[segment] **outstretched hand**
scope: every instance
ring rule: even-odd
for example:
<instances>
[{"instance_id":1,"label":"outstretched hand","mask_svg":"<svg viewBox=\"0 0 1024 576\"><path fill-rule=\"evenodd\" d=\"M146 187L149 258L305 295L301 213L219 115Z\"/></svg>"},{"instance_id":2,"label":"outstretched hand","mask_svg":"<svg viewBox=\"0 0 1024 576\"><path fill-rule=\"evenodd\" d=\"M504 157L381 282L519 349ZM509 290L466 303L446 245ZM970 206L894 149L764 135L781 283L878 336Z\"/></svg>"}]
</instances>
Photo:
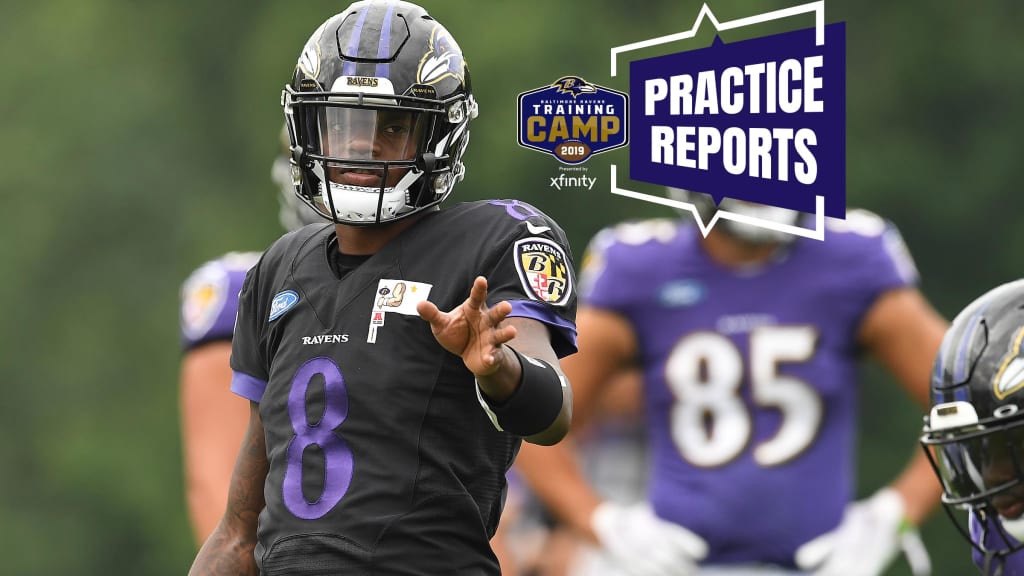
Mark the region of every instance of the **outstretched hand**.
<instances>
[{"instance_id":1,"label":"outstretched hand","mask_svg":"<svg viewBox=\"0 0 1024 576\"><path fill-rule=\"evenodd\" d=\"M469 297L460 305L448 312L443 312L430 301L419 302L416 309L421 318L430 323L432 333L440 345L450 352L461 357L467 368L478 377L491 375L500 369L505 352L502 345L512 340L516 334L515 326L501 324L511 311L511 304L504 300L490 308L486 305L487 289L487 280L479 275L474 281Z\"/></svg>"}]
</instances>

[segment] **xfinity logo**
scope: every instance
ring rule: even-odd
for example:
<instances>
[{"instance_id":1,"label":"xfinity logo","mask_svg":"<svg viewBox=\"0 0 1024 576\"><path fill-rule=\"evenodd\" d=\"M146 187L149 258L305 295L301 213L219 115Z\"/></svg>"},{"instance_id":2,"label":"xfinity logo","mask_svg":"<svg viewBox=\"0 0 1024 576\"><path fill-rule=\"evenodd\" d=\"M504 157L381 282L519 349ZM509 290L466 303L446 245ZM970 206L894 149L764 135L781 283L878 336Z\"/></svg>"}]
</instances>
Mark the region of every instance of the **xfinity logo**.
<instances>
[{"instance_id":1,"label":"xfinity logo","mask_svg":"<svg viewBox=\"0 0 1024 576\"><path fill-rule=\"evenodd\" d=\"M302 337L302 345L347 343L349 339L349 334L326 334L328 335L306 336Z\"/></svg>"},{"instance_id":2,"label":"xfinity logo","mask_svg":"<svg viewBox=\"0 0 1024 576\"><path fill-rule=\"evenodd\" d=\"M550 181L550 187L560 190L564 187L585 187L590 191L596 182L597 177L579 176L567 176L564 172L556 177L549 177Z\"/></svg>"}]
</instances>

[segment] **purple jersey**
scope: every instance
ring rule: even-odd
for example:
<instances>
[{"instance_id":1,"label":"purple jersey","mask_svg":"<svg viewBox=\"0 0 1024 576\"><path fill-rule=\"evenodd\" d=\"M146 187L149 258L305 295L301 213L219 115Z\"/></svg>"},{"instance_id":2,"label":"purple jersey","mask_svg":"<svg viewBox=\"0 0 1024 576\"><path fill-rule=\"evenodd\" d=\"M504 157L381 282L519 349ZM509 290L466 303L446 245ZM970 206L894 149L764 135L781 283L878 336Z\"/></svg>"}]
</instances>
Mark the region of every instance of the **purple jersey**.
<instances>
[{"instance_id":1,"label":"purple jersey","mask_svg":"<svg viewBox=\"0 0 1024 576\"><path fill-rule=\"evenodd\" d=\"M580 301L589 306L616 311L630 322L638 340L638 363L643 367L651 465L648 495L658 515L687 527L706 539L710 547L707 564L770 563L791 568L797 546L835 527L853 493L858 361L857 331L865 314L882 292L916 283L916 271L897 231L878 216L862 210L850 210L846 221L829 221L825 241L797 238L781 256L754 268L728 269L710 259L701 246L699 230L685 222L662 220L620 225L595 236L584 264Z\"/></svg>"},{"instance_id":2,"label":"purple jersey","mask_svg":"<svg viewBox=\"0 0 1024 576\"><path fill-rule=\"evenodd\" d=\"M204 264L193 272L182 285L181 294L180 328L182 348L187 351L209 341L231 341L238 305L238 297L246 272L259 260L260 252L232 252Z\"/></svg>"},{"instance_id":3,"label":"purple jersey","mask_svg":"<svg viewBox=\"0 0 1024 576\"><path fill-rule=\"evenodd\" d=\"M987 565L985 556L977 550L973 550L973 560L985 576L1024 576L1024 552L1018 551L1001 558L993 558ZM982 523L975 514L971 513L969 519L969 528L972 541L976 543L982 543L986 550L997 552L1009 549L1021 545L1007 534L1008 541L1004 539L997 528L990 525L988 530L983 530Z\"/></svg>"}]
</instances>

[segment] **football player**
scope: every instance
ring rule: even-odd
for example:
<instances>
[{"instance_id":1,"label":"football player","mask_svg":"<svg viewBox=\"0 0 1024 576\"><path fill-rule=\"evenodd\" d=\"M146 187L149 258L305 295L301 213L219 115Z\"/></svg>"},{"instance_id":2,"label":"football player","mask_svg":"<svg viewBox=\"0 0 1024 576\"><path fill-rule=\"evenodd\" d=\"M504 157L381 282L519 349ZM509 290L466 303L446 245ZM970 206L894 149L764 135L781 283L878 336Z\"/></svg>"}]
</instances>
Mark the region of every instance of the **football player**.
<instances>
[{"instance_id":1,"label":"football player","mask_svg":"<svg viewBox=\"0 0 1024 576\"><path fill-rule=\"evenodd\" d=\"M867 210L848 210L846 220L829 220L823 242L723 219L704 239L690 218L627 223L602 231L592 240L582 266L579 352L562 363L574 385L576 425L585 424L596 391L618 372L637 366L644 372L644 397L651 470L646 503L630 506L602 499L584 482L566 443L546 450L524 448L517 464L531 486L563 520L601 549L620 574L646 575L807 573L848 576L880 574L896 555L903 540L938 502L940 490L922 453L890 484L862 501L853 501L859 362L864 352L881 362L922 406L927 406L930 365L947 324L916 288L917 271L895 227ZM800 213L725 199L723 208L783 224L796 225ZM706 222L716 208L709 196L675 191L699 207ZM927 573L927 556L913 555L917 573Z\"/></svg>"},{"instance_id":2,"label":"football player","mask_svg":"<svg viewBox=\"0 0 1024 576\"><path fill-rule=\"evenodd\" d=\"M1024 408L1024 280L1017 280L994 288L974 301L958 314L947 332L935 361L932 377L933 406L926 421L921 440L943 485L943 502L951 519L972 546L975 562L986 576L1009 576L1024 573L1024 554L1017 553L1024 544ZM969 512L966 520L960 514L965 510Z\"/></svg>"},{"instance_id":3,"label":"football player","mask_svg":"<svg viewBox=\"0 0 1024 576\"><path fill-rule=\"evenodd\" d=\"M238 304L238 294L247 271L259 258L260 252L231 252L204 264L192 273L182 286L180 323L183 352L180 377L182 430L188 511L197 545L201 546L216 526L226 506L228 486L232 469L249 417L248 401L230 392L231 372L229 365L232 332ZM323 218L297 197L291 177L289 139L286 125L280 132L282 151L273 162L271 176L278 190L279 220L284 230L296 230L306 225L325 222ZM515 574L515 556L510 549L509 539L516 535L506 533L504 516L491 543L505 574ZM519 500L512 499L505 507L516 506Z\"/></svg>"},{"instance_id":4,"label":"football player","mask_svg":"<svg viewBox=\"0 0 1024 576\"><path fill-rule=\"evenodd\" d=\"M230 392L231 371L229 366L232 332L238 307L238 296L245 274L259 260L259 252L231 252L204 264L189 275L181 289L180 329L183 351L180 372L181 429L186 479L186 499L194 536L200 546L216 526L226 506L228 485L234 461L249 418L249 403ZM285 230L295 230L312 223L321 223L325 220L295 196L287 155L281 154L274 160L271 176L279 192L279 219ZM281 134L283 150L288 150L287 130L283 125Z\"/></svg>"},{"instance_id":5,"label":"football player","mask_svg":"<svg viewBox=\"0 0 1024 576\"><path fill-rule=\"evenodd\" d=\"M290 161L298 197L333 223L288 233L266 250L243 282L231 356L232 390L251 401L250 419L233 473L225 514L193 563L191 574L387 574L391 575L500 574L490 543L501 513L508 471L523 439L537 444L555 444L567 433L571 417L571 389L560 370L559 358L575 351L575 289L571 256L562 228L534 207L514 200L491 200L439 207L463 175L470 120L478 115L465 58L451 34L422 8L407 2L361 1L325 21L310 37L282 96L290 140Z\"/></svg>"}]
</instances>

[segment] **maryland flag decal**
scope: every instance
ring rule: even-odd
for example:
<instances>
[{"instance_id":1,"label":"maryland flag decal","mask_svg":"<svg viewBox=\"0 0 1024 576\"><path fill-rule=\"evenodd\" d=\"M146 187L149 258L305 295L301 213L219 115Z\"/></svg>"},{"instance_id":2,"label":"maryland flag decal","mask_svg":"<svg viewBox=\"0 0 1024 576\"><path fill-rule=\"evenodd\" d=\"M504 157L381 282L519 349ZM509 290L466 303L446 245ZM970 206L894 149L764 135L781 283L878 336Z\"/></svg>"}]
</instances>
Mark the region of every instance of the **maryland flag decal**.
<instances>
[{"instance_id":1,"label":"maryland flag decal","mask_svg":"<svg viewBox=\"0 0 1024 576\"><path fill-rule=\"evenodd\" d=\"M572 288L568 260L562 248L553 241L543 238L532 237L520 240L515 243L515 264L525 291L531 298L559 306L564 305L569 299Z\"/></svg>"}]
</instances>

